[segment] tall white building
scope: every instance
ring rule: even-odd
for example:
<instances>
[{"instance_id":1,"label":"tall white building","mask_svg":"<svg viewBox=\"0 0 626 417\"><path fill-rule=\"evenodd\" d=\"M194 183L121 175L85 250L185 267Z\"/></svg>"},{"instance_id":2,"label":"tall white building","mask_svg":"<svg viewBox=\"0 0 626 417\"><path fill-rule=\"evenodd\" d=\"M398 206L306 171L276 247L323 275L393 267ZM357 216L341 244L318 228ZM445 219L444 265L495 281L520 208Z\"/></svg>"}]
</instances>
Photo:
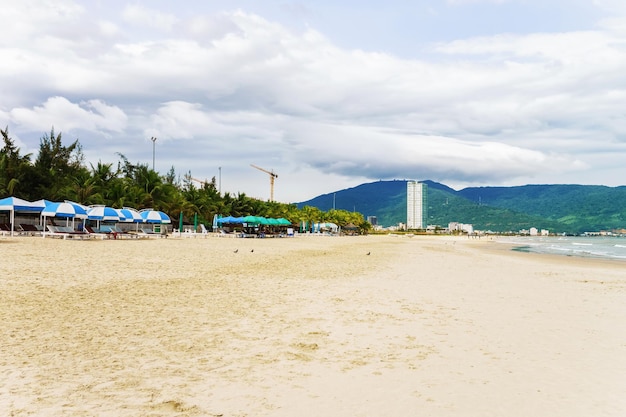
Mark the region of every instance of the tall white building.
<instances>
[{"instance_id":1,"label":"tall white building","mask_svg":"<svg viewBox=\"0 0 626 417\"><path fill-rule=\"evenodd\" d=\"M428 198L427 200L428 189L427 184L414 181L407 181L407 229L425 229L427 225L428 213Z\"/></svg>"}]
</instances>

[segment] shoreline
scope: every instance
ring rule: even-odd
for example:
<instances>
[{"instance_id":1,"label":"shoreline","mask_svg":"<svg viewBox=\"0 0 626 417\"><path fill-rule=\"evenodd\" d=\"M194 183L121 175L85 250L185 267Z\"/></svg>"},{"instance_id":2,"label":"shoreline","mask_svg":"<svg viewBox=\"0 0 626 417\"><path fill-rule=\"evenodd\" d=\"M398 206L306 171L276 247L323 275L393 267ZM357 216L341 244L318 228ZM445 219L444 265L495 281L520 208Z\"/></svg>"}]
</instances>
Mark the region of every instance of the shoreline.
<instances>
[{"instance_id":1,"label":"shoreline","mask_svg":"<svg viewBox=\"0 0 626 417\"><path fill-rule=\"evenodd\" d=\"M417 408L425 416L510 416L545 415L571 417L595 415L620 416L626 412L626 322L626 283L621 266L594 259L578 259L514 252L493 241L430 237L396 238L387 236L331 237L308 236L282 239L170 239L75 242L49 239L17 238L0 247L0 256L11 261L0 264L0 321L0 407L15 416L46 415L123 417L140 415L181 416L315 416L323 414L341 417L411 415Z\"/></svg>"}]
</instances>

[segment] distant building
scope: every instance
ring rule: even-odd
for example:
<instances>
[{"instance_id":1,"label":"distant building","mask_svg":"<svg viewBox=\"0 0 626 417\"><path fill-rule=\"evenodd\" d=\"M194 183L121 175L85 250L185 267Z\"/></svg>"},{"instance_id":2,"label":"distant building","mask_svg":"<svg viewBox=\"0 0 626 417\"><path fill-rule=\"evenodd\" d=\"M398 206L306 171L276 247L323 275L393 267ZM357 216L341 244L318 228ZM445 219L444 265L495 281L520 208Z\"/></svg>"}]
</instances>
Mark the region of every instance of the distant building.
<instances>
[{"instance_id":1,"label":"distant building","mask_svg":"<svg viewBox=\"0 0 626 417\"><path fill-rule=\"evenodd\" d=\"M427 184L414 181L407 181L407 229L425 229L427 224L428 214L428 202L427 198L428 190Z\"/></svg>"},{"instance_id":2,"label":"distant building","mask_svg":"<svg viewBox=\"0 0 626 417\"><path fill-rule=\"evenodd\" d=\"M465 224L456 222L452 222L448 224L448 230L450 233L459 232L463 232L468 234L472 234L474 233L474 229L472 224Z\"/></svg>"},{"instance_id":3,"label":"distant building","mask_svg":"<svg viewBox=\"0 0 626 417\"><path fill-rule=\"evenodd\" d=\"M377 220L377 216L367 216L367 222L373 226L377 226L378 224Z\"/></svg>"}]
</instances>

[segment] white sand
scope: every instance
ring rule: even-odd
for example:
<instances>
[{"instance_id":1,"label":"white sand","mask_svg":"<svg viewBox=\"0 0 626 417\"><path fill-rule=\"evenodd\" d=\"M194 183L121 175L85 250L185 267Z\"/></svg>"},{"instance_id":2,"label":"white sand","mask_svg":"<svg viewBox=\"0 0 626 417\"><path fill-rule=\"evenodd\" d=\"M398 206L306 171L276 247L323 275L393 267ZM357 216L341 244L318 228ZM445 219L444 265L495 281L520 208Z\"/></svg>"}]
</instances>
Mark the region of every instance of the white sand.
<instances>
[{"instance_id":1,"label":"white sand","mask_svg":"<svg viewBox=\"0 0 626 417\"><path fill-rule=\"evenodd\" d=\"M494 242L438 237L369 237L300 237L292 239L171 239L108 241L77 241L21 237L0 239L0 415L15 416L410 416L626 416L626 264L515 253Z\"/></svg>"}]
</instances>

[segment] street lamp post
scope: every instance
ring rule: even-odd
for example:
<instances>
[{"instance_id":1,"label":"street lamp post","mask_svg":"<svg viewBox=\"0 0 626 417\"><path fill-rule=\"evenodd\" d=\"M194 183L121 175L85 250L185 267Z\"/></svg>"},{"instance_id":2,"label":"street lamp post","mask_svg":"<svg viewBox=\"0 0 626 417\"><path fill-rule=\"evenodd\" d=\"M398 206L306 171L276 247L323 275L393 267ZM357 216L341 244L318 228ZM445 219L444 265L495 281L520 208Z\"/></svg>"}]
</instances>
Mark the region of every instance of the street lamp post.
<instances>
[{"instance_id":1,"label":"street lamp post","mask_svg":"<svg viewBox=\"0 0 626 417\"><path fill-rule=\"evenodd\" d=\"M153 162L152 166L154 172L155 169L155 145L157 138L155 137L151 137L151 141L153 142Z\"/></svg>"}]
</instances>

